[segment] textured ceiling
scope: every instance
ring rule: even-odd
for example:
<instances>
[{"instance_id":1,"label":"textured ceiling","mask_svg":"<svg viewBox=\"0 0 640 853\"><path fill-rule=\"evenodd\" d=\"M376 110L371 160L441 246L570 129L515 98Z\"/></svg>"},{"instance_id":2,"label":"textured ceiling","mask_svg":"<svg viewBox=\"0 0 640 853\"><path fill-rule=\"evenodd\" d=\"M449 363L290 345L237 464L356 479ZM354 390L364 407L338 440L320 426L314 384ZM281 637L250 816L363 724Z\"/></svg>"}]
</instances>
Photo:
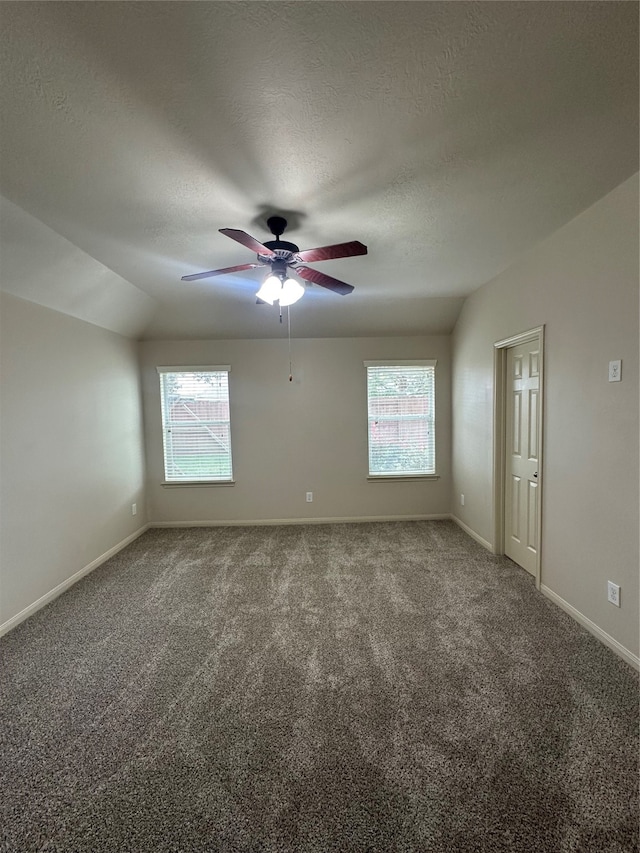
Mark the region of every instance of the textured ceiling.
<instances>
[{"instance_id":1,"label":"textured ceiling","mask_svg":"<svg viewBox=\"0 0 640 853\"><path fill-rule=\"evenodd\" d=\"M250 252L217 232L222 227L242 228L262 240L270 238L263 221L269 212L284 212L294 225L285 236L305 248L355 239L369 245L368 256L313 265L357 287L345 298L313 286L292 310L293 334L315 336L450 332L464 297L638 169L638 4L631 2L236 2L1 2L0 191L4 197L2 288L127 334L149 337L269 337L282 335L275 308L255 305L256 273L236 274L191 284L180 283L180 275L254 260Z\"/></svg>"}]
</instances>

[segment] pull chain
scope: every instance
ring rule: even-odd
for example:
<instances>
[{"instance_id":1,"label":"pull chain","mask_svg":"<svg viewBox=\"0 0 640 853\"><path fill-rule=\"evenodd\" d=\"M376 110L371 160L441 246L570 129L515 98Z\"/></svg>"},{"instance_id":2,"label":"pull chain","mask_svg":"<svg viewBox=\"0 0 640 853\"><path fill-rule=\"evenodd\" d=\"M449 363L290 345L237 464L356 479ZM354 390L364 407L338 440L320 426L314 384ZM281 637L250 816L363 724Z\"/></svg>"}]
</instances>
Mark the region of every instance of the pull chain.
<instances>
[{"instance_id":1,"label":"pull chain","mask_svg":"<svg viewBox=\"0 0 640 853\"><path fill-rule=\"evenodd\" d=\"M291 344L291 327L290 306L287 306L288 330L288 343L289 365L289 381L292 382L292 367Z\"/></svg>"}]
</instances>

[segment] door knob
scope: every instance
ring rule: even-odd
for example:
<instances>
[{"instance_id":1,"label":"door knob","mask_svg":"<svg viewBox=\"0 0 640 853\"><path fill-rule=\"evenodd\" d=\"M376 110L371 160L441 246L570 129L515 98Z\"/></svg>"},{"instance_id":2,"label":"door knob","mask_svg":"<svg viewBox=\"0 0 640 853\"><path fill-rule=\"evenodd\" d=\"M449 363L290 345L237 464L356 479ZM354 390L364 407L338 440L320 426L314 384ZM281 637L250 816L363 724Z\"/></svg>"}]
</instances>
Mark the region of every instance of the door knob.
<instances>
[{"instance_id":1,"label":"door knob","mask_svg":"<svg viewBox=\"0 0 640 853\"><path fill-rule=\"evenodd\" d=\"M535 472L533 475L534 478L538 478L538 472Z\"/></svg>"}]
</instances>

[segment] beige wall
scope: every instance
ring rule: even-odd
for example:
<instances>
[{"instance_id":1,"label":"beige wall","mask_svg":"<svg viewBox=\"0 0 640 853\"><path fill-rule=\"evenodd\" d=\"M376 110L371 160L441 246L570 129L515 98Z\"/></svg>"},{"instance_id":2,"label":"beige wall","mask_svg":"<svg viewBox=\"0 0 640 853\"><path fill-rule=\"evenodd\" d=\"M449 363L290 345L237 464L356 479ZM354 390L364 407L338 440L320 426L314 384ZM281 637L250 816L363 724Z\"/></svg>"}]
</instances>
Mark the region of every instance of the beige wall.
<instances>
[{"instance_id":1,"label":"beige wall","mask_svg":"<svg viewBox=\"0 0 640 853\"><path fill-rule=\"evenodd\" d=\"M0 627L145 524L143 436L136 343L85 322L4 293L0 295L1 394L0 403ZM138 503L138 516L131 516L131 503Z\"/></svg>"},{"instance_id":2,"label":"beige wall","mask_svg":"<svg viewBox=\"0 0 640 853\"><path fill-rule=\"evenodd\" d=\"M148 477L148 508L150 520L164 522L322 518L366 518L412 516L448 513L450 500L450 336L396 338L304 339L292 341L293 382L289 382L287 340L160 342L141 343ZM366 377L364 359L437 358L436 381L437 409L436 444L439 481L397 482L367 482L367 457ZM203 365L230 364L231 427L235 485L230 487L162 487L163 467L158 365ZM314 492L314 503L305 503L305 492Z\"/></svg>"},{"instance_id":3,"label":"beige wall","mask_svg":"<svg viewBox=\"0 0 640 853\"><path fill-rule=\"evenodd\" d=\"M467 299L454 332L452 360L453 430L453 512L481 537L492 542L493 342L540 325L545 324L546 405L544 427L542 583L634 654L638 655L638 522L638 357L638 178L637 174L548 239L523 259ZM622 586L622 608L607 603L606 584L609 578ZM608 361L622 358L622 383L608 383ZM460 506L459 493L465 494L465 507Z\"/></svg>"},{"instance_id":4,"label":"beige wall","mask_svg":"<svg viewBox=\"0 0 640 853\"><path fill-rule=\"evenodd\" d=\"M289 383L287 340L133 342L87 323L6 294L1 295L0 626L145 525L144 449L146 445L149 520L163 522L203 522L322 518L387 518L454 513L482 538L492 541L493 342L544 323L546 330L546 388L542 584L634 654L638 653L638 184L636 175L467 299L453 336L293 340L294 381ZM235 487L162 488L162 452L157 365L231 364L231 397ZM365 359L437 358L437 455L440 480L433 482L367 482ZM622 606L619 610L605 601L608 578L622 586ZM607 383L608 360L623 359L623 382ZM140 359L146 428L143 442L137 355ZM314 503L305 503L305 491L314 491ZM138 516L130 516L133 501L138 502Z\"/></svg>"}]
</instances>

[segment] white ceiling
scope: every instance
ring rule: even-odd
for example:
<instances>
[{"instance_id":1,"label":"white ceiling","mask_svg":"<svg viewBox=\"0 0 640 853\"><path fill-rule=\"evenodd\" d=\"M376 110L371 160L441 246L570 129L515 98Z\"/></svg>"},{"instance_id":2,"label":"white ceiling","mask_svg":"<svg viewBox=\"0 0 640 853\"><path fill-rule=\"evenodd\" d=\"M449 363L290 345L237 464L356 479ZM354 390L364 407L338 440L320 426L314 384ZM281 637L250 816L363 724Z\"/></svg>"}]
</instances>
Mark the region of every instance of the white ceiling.
<instances>
[{"instance_id":1,"label":"white ceiling","mask_svg":"<svg viewBox=\"0 0 640 853\"><path fill-rule=\"evenodd\" d=\"M5 198L2 225L2 289L134 337L157 338L278 337L277 309L255 305L256 271L185 284L181 275L253 261L251 252L217 232L222 227L244 229L261 240L271 239L264 223L268 213L283 212L293 224L284 237L305 248L357 239L369 246L369 255L311 265L355 285L355 292L345 298L313 286L292 310L293 335L316 336L446 333L452 328L465 296L638 170L638 4L631 2L234 2L1 2L0 191Z\"/></svg>"}]
</instances>

